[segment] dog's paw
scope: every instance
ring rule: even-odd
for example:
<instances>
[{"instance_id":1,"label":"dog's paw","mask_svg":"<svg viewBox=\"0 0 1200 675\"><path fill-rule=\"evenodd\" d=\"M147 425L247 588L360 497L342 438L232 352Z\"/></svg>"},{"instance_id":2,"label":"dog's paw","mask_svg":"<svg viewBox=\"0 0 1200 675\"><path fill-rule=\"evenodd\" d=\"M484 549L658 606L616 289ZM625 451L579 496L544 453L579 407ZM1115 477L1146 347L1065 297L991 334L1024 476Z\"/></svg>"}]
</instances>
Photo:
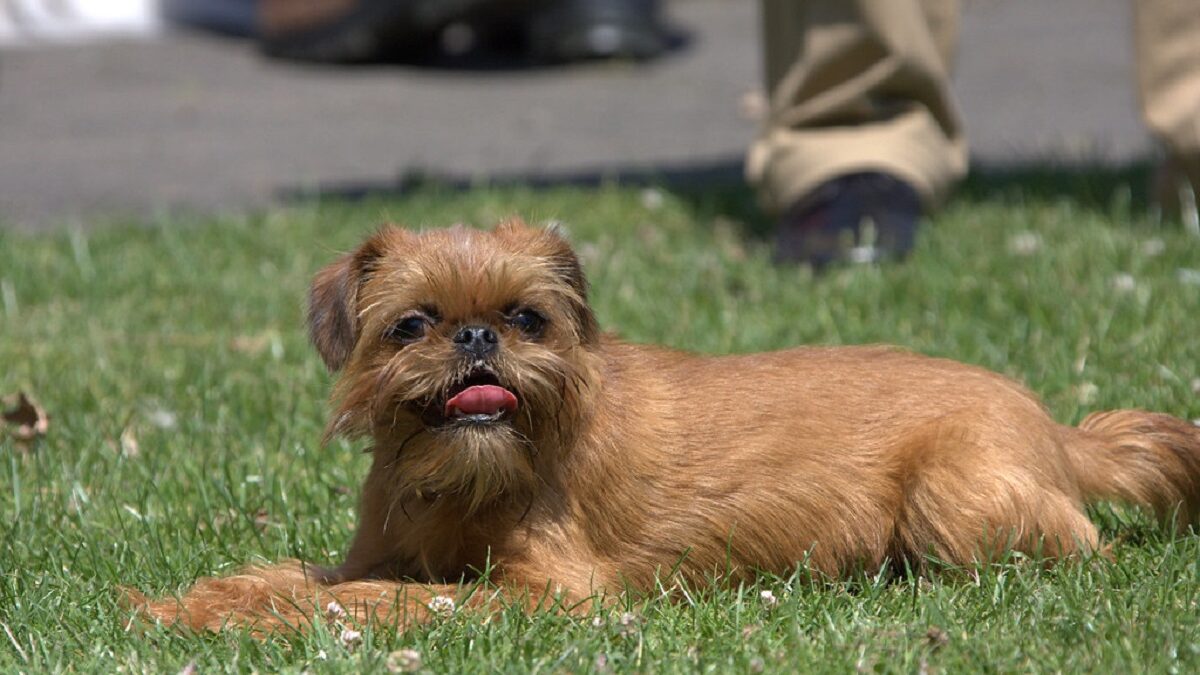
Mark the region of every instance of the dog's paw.
<instances>
[{"instance_id":1,"label":"dog's paw","mask_svg":"<svg viewBox=\"0 0 1200 675\"><path fill-rule=\"evenodd\" d=\"M306 565L305 570L308 577L312 582L321 585L335 585L359 578L350 576L344 565L332 567L313 565Z\"/></svg>"}]
</instances>

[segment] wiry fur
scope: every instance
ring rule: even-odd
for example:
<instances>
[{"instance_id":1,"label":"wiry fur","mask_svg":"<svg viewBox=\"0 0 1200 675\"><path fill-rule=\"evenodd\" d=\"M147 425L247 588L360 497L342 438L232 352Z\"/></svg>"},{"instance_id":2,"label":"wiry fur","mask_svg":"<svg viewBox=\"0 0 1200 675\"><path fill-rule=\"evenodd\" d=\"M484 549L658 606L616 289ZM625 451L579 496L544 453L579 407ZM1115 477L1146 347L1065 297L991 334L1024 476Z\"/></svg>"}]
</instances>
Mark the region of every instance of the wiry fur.
<instances>
[{"instance_id":1,"label":"wiry fur","mask_svg":"<svg viewBox=\"0 0 1200 675\"><path fill-rule=\"evenodd\" d=\"M1056 424L1025 388L980 368L885 347L805 348L742 356L699 356L600 336L586 300L586 283L573 253L557 234L510 222L489 233L459 227L420 234L389 228L317 275L311 296L310 325L314 342L331 369L341 371L329 433L371 437L374 459L363 488L358 531L343 565L327 570L287 564L199 582L181 598L144 603L150 617L212 630L224 624L301 625L332 596L353 612L403 624L420 619L430 594L458 595L457 582L492 564L491 581L512 597L534 597L548 588L576 598L603 591L651 588L656 575L673 571L685 580L702 583L716 572L736 582L762 570L785 574L802 562L815 573L833 576L898 561L920 570L931 558L963 566L993 559L1007 548L1054 558L1099 549L1099 538L1083 507L1094 499L1124 499L1187 523L1200 511L1200 428L1165 415L1130 410L1092 415L1077 429ZM487 364L521 402L512 420L489 426L429 427L425 418L470 367L449 339L465 323L487 324L500 335L499 350ZM441 319L422 340L400 347L385 338L388 325L413 310L435 312ZM547 319L545 333L534 339L509 327L504 314L517 305L536 307Z\"/></svg>"}]
</instances>

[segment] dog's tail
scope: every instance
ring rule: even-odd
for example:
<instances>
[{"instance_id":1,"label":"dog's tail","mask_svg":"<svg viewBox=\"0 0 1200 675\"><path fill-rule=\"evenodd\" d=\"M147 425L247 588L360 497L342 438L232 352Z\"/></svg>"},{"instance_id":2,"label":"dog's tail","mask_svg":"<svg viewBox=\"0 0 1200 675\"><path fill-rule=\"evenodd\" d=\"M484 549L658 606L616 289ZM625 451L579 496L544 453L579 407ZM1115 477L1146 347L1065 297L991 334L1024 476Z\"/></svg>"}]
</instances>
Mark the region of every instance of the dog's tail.
<instances>
[{"instance_id":1,"label":"dog's tail","mask_svg":"<svg viewBox=\"0 0 1200 675\"><path fill-rule=\"evenodd\" d=\"M216 631L226 628L247 628L259 635L291 631L308 632L317 622L329 626L345 640L348 636L335 631L358 628L369 623L384 623L401 629L452 611L466 599L463 594L467 587L417 584L377 580L356 581L325 585L316 582L310 570L296 560L271 566L246 568L232 577L199 579L182 597L150 600L136 591L125 589L125 604L134 610L135 617L169 626L190 628L194 631Z\"/></svg>"},{"instance_id":2,"label":"dog's tail","mask_svg":"<svg viewBox=\"0 0 1200 675\"><path fill-rule=\"evenodd\" d=\"M1178 527L1194 523L1200 513L1200 428L1187 421L1163 414L1134 410L1117 410L1089 415L1067 435L1065 446L1084 497L1089 503L1102 500L1122 501L1150 508L1163 520L1172 520Z\"/></svg>"}]
</instances>

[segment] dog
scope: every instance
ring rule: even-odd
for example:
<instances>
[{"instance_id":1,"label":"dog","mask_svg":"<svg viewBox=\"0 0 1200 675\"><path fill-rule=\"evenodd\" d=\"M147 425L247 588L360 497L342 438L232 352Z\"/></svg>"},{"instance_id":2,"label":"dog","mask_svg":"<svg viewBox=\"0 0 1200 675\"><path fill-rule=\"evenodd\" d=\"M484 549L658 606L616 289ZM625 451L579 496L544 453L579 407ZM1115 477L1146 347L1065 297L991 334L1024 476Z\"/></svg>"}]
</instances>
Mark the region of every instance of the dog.
<instances>
[{"instance_id":1,"label":"dog","mask_svg":"<svg viewBox=\"0 0 1200 675\"><path fill-rule=\"evenodd\" d=\"M264 630L307 626L327 608L404 627L430 618L440 595L479 605L498 598L544 607L549 596L568 604L604 594L652 590L665 576L696 584L746 581L762 571L783 575L801 568L830 579L898 564L922 572L935 563L971 567L1017 551L1048 561L1104 551L1084 506L1102 499L1142 505L1177 525L1191 524L1200 509L1200 429L1183 419L1134 409L1095 413L1074 428L1054 422L1033 394L1010 380L981 368L886 347L807 347L739 356L701 356L655 346L629 344L601 332L588 301L588 285L578 259L560 233L511 220L486 231L459 226L420 233L388 226L315 275L310 294L308 325L312 341L328 369L337 375L326 436L369 437L373 461L363 486L357 531L342 565L326 569L292 562L199 581L181 597L138 602L145 615L165 623L209 631L232 625ZM483 570L494 593L470 593Z\"/></svg>"}]
</instances>

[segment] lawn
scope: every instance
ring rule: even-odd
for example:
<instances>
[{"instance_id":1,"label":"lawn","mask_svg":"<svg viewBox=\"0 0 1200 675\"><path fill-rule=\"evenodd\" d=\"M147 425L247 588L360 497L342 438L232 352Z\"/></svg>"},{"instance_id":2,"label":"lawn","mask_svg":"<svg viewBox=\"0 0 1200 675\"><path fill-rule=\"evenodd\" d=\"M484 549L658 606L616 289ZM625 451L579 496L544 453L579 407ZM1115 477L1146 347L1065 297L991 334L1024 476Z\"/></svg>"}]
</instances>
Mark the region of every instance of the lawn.
<instances>
[{"instance_id":1,"label":"lawn","mask_svg":"<svg viewBox=\"0 0 1200 675\"><path fill-rule=\"evenodd\" d=\"M603 326L628 338L713 353L765 350L803 343L844 344L886 342L982 365L1021 379L1042 395L1056 418L1075 423L1091 410L1137 406L1200 419L1200 241L1147 216L1140 172L1045 173L977 178L931 220L910 263L842 269L815 277L806 269L771 267L761 221L741 188L692 192L633 188L480 189L461 191L429 185L407 195L349 203L299 204L244 218L182 217L25 235L0 226L0 394L26 390L50 414L48 435L31 446L0 442L0 671L178 671L194 661L200 672L385 670L390 653L408 648L433 672L851 672L1027 671L1198 672L1200 664L1200 536L1172 537L1135 512L1100 506L1094 514L1113 543L1114 559L1044 568L1019 559L970 574L917 579L883 577L869 572L843 584L771 577L750 588L697 589L682 602L655 598L586 617L504 612L486 621L464 612L406 633L367 630L360 645L343 646L337 625L308 636L257 640L237 632L196 636L155 628L127 631L130 614L118 604L120 585L162 595L179 591L197 576L228 573L243 564L294 557L317 562L337 560L353 532L357 485L369 463L359 443L320 444L329 379L302 331L303 298L312 273L385 219L426 227L463 221L484 226L510 214L566 224L593 282L593 300Z\"/></svg>"}]
</instances>

